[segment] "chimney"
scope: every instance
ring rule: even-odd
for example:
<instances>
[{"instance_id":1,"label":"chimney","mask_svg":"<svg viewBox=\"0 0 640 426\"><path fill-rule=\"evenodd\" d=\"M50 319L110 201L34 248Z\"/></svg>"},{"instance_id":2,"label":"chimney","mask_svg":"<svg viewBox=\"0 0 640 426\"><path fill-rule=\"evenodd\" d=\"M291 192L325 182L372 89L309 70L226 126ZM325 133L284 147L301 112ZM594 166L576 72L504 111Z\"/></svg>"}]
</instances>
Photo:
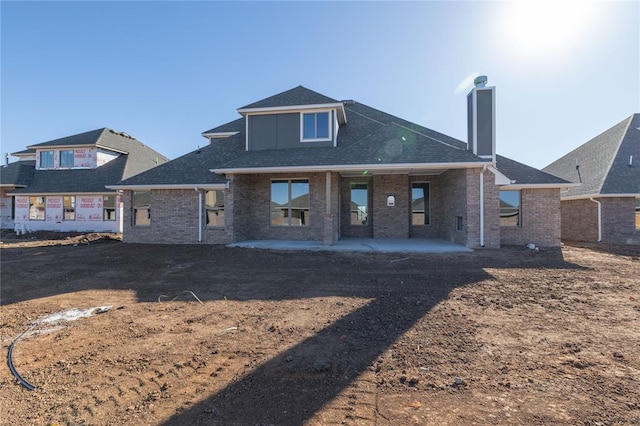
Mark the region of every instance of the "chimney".
<instances>
[{"instance_id":1,"label":"chimney","mask_svg":"<svg viewBox=\"0 0 640 426\"><path fill-rule=\"evenodd\" d=\"M471 151L477 156L495 161L496 156L495 143L495 87L486 87L487 80L487 76L479 76L474 79L474 87L467 96L467 110L468 114L467 119L468 130L467 149Z\"/></svg>"}]
</instances>

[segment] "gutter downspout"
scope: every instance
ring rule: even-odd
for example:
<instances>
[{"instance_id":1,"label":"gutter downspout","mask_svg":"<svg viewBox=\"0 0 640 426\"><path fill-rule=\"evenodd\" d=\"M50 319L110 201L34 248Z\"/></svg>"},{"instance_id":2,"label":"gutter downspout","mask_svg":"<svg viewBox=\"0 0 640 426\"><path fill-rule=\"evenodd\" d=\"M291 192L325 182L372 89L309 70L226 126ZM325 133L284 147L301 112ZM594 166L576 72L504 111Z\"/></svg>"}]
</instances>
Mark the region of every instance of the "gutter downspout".
<instances>
[{"instance_id":1,"label":"gutter downspout","mask_svg":"<svg viewBox=\"0 0 640 426\"><path fill-rule=\"evenodd\" d=\"M602 209L601 202L596 200L592 197L590 197L589 200L597 204L598 206L598 238L597 242L602 242Z\"/></svg>"},{"instance_id":2,"label":"gutter downspout","mask_svg":"<svg viewBox=\"0 0 640 426\"><path fill-rule=\"evenodd\" d=\"M202 193L198 188L197 186L194 188L197 193L198 191L198 238L197 242L200 243L202 242Z\"/></svg>"},{"instance_id":3,"label":"gutter downspout","mask_svg":"<svg viewBox=\"0 0 640 426\"><path fill-rule=\"evenodd\" d=\"M484 240L484 173L487 168L485 164L480 172L480 212L479 210L480 216L480 247L485 247Z\"/></svg>"}]
</instances>

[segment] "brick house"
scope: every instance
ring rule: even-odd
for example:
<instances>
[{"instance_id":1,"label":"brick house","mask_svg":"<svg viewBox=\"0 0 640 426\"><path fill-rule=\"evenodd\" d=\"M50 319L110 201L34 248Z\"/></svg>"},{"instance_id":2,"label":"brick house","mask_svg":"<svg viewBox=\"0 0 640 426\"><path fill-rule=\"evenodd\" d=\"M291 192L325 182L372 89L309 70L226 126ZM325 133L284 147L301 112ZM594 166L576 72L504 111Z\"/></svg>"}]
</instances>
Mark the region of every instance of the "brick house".
<instances>
[{"instance_id":1,"label":"brick house","mask_svg":"<svg viewBox=\"0 0 640 426\"><path fill-rule=\"evenodd\" d=\"M495 89L479 83L468 95L469 144L351 100L339 101L300 86L237 109L241 118L204 132L209 144L172 161L110 187L124 192L124 241L154 243L227 243L250 240L315 240L330 245L342 238L438 238L470 247L498 247L502 244L532 244L557 247L560 243L560 190L570 184L564 180L495 154ZM139 221L138 216L152 219Z\"/></svg>"},{"instance_id":2,"label":"brick house","mask_svg":"<svg viewBox=\"0 0 640 426\"><path fill-rule=\"evenodd\" d=\"M168 159L125 133L103 128L30 146L25 150L12 154L20 159L0 168L0 184L1 194L0 215L3 229L15 229L19 232L28 232L41 230L58 231L71 231L122 232L123 215L121 198L115 190L107 189L105 185L115 183L168 161Z\"/></svg>"},{"instance_id":3,"label":"brick house","mask_svg":"<svg viewBox=\"0 0 640 426\"><path fill-rule=\"evenodd\" d=\"M581 184L561 193L562 238L566 240L600 242L619 244L640 245L640 114L636 113L627 118L544 168L546 172Z\"/></svg>"}]
</instances>

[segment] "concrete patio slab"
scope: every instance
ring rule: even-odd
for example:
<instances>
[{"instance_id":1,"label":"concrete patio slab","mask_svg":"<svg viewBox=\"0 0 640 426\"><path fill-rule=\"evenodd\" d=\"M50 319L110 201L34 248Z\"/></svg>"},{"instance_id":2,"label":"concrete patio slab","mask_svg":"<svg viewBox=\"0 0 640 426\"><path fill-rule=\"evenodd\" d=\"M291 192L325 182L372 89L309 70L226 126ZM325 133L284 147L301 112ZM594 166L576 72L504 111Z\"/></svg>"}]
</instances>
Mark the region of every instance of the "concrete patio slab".
<instances>
[{"instance_id":1,"label":"concrete patio slab","mask_svg":"<svg viewBox=\"0 0 640 426\"><path fill-rule=\"evenodd\" d=\"M438 239L367 239L345 238L340 240L333 245L324 245L322 241L265 240L253 240L234 243L228 245L228 247L255 248L261 249L288 250L329 251L340 252L376 252L419 253L441 253L464 252L472 252L473 250L467 247L447 241Z\"/></svg>"}]
</instances>

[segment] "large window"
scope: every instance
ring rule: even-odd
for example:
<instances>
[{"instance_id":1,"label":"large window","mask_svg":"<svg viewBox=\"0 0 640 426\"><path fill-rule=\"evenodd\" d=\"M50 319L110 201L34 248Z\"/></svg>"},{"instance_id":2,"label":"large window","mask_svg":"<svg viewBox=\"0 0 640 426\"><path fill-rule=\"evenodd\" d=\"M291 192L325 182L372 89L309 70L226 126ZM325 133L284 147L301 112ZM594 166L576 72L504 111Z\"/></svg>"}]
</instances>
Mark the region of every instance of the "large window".
<instances>
[{"instance_id":1,"label":"large window","mask_svg":"<svg viewBox=\"0 0 640 426\"><path fill-rule=\"evenodd\" d=\"M71 221L75 220L75 196L63 196L63 220L67 221Z\"/></svg>"},{"instance_id":2,"label":"large window","mask_svg":"<svg viewBox=\"0 0 640 426\"><path fill-rule=\"evenodd\" d=\"M224 190L211 190L205 192L206 225L209 226L224 226Z\"/></svg>"},{"instance_id":3,"label":"large window","mask_svg":"<svg viewBox=\"0 0 640 426\"><path fill-rule=\"evenodd\" d=\"M313 141L330 140L330 112L317 112L315 113L303 113L302 115L303 141Z\"/></svg>"},{"instance_id":4,"label":"large window","mask_svg":"<svg viewBox=\"0 0 640 426\"><path fill-rule=\"evenodd\" d=\"M143 226L151 224L151 192L147 191L140 192L133 192L133 224Z\"/></svg>"},{"instance_id":5,"label":"large window","mask_svg":"<svg viewBox=\"0 0 640 426\"><path fill-rule=\"evenodd\" d=\"M368 223L368 183L350 183L350 221L351 225L367 225Z\"/></svg>"},{"instance_id":6,"label":"large window","mask_svg":"<svg viewBox=\"0 0 640 426\"><path fill-rule=\"evenodd\" d=\"M103 198L103 221L116 221L116 196L112 195L104 195Z\"/></svg>"},{"instance_id":7,"label":"large window","mask_svg":"<svg viewBox=\"0 0 640 426\"><path fill-rule=\"evenodd\" d=\"M29 196L29 220L33 220L44 221L45 219L45 198L37 196Z\"/></svg>"},{"instance_id":8,"label":"large window","mask_svg":"<svg viewBox=\"0 0 640 426\"><path fill-rule=\"evenodd\" d=\"M635 229L640 230L640 197L636 197L635 202Z\"/></svg>"},{"instance_id":9,"label":"large window","mask_svg":"<svg viewBox=\"0 0 640 426\"><path fill-rule=\"evenodd\" d=\"M412 183L412 204L411 206L412 210L411 221L412 225L430 225L430 198L429 183L423 182Z\"/></svg>"},{"instance_id":10,"label":"large window","mask_svg":"<svg viewBox=\"0 0 640 426\"><path fill-rule=\"evenodd\" d=\"M521 196L520 191L514 190L508 191L500 191L500 226L521 226L521 210L520 212Z\"/></svg>"},{"instance_id":11,"label":"large window","mask_svg":"<svg viewBox=\"0 0 640 426\"><path fill-rule=\"evenodd\" d=\"M309 180L275 180L271 182L271 225L290 226L305 226L309 224Z\"/></svg>"},{"instance_id":12,"label":"large window","mask_svg":"<svg viewBox=\"0 0 640 426\"><path fill-rule=\"evenodd\" d=\"M50 150L48 151L41 151L40 154L40 168L53 168L54 166L54 152Z\"/></svg>"},{"instance_id":13,"label":"large window","mask_svg":"<svg viewBox=\"0 0 640 426\"><path fill-rule=\"evenodd\" d=\"M60 153L60 167L66 168L70 168L74 166L74 151L72 150L61 150Z\"/></svg>"}]
</instances>

